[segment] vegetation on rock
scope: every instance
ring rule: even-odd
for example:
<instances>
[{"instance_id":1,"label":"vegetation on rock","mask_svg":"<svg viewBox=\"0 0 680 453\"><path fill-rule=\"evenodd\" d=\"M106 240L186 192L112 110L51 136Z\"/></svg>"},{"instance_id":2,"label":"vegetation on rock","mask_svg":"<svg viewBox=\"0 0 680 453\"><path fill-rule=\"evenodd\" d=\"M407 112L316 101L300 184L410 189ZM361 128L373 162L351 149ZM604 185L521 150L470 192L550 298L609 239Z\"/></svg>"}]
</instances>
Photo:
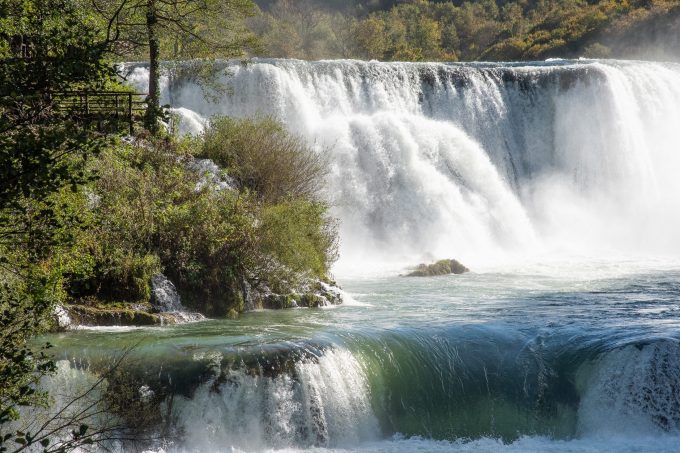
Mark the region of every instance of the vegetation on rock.
<instances>
[{"instance_id":1,"label":"vegetation on rock","mask_svg":"<svg viewBox=\"0 0 680 453\"><path fill-rule=\"evenodd\" d=\"M409 277L418 277L437 276L451 274L462 274L468 272L470 270L455 259L444 259L446 260L441 260L429 265L425 264L421 264L416 267L415 270L406 275Z\"/></svg>"},{"instance_id":2,"label":"vegetation on rock","mask_svg":"<svg viewBox=\"0 0 680 453\"><path fill-rule=\"evenodd\" d=\"M310 188L322 186L324 173L320 165L309 167L299 166L300 161L315 160L314 151L271 119L221 120L214 122L203 137L182 139L141 139L131 144L119 143L91 161L88 168L99 177L84 190L95 203L80 202L90 219L89 227L78 235L68 257L68 283L65 289L70 299L137 303L150 301L152 275L162 272L175 284L184 304L194 310L214 316L226 316L232 309L239 313L246 308L246 288L256 291L264 286L278 293L289 293L311 279L326 279L336 251L336 236L333 222L328 216L327 207ZM206 182L206 176L195 162L210 156L226 166L221 171L224 177L236 180L238 186L229 188ZM286 148L288 153L274 165L259 156ZM295 180L295 173L306 183L304 191ZM231 137L230 141L216 141L214 137ZM260 134L248 135L250 130L259 130ZM250 157L240 160L233 155Z\"/></svg>"}]
</instances>

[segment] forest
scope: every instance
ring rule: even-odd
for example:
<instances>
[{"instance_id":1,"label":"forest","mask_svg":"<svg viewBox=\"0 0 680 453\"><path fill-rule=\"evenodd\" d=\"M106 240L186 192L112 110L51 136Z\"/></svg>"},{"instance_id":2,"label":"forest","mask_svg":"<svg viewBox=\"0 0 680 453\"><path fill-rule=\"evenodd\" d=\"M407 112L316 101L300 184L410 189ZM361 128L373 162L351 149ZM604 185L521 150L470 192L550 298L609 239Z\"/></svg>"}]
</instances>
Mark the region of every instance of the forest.
<instances>
[{"instance_id":1,"label":"forest","mask_svg":"<svg viewBox=\"0 0 680 453\"><path fill-rule=\"evenodd\" d=\"M677 59L680 46L680 3L673 0L513 0L429 1L425 0L328 2L308 0L260 1L263 13L249 20L249 28L263 41L263 55L273 57L311 59L349 58L399 61L426 61L435 60L458 61L505 61L584 57L600 58Z\"/></svg>"}]
</instances>

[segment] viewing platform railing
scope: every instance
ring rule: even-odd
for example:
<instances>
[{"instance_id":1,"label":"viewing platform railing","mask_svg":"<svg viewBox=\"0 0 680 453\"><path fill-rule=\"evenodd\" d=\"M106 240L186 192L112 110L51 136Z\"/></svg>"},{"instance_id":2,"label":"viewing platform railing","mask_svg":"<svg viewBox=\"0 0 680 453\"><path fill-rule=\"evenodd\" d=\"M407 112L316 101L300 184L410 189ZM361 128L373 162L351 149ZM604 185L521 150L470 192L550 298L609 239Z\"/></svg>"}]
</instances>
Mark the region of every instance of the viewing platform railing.
<instances>
[{"instance_id":1,"label":"viewing platform railing","mask_svg":"<svg viewBox=\"0 0 680 453\"><path fill-rule=\"evenodd\" d=\"M126 125L131 135L134 131L134 123L142 120L146 109L145 94L139 93L119 91L71 91L67 92L51 93L51 99L55 110L67 113L75 120L89 126L94 126L103 131L120 130L121 125Z\"/></svg>"}]
</instances>

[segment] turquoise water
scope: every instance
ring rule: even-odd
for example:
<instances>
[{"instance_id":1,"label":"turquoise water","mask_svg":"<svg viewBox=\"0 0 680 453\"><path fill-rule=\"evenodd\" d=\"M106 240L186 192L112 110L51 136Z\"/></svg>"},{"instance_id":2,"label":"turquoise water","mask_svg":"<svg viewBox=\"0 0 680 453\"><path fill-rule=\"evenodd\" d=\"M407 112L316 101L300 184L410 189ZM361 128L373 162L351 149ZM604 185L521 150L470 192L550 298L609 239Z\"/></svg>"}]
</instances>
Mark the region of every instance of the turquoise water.
<instances>
[{"instance_id":1,"label":"turquoise water","mask_svg":"<svg viewBox=\"0 0 680 453\"><path fill-rule=\"evenodd\" d=\"M560 276L544 272L480 272L463 275L416 279L394 276L346 279L343 286L352 298L348 305L325 309L249 312L237 320L212 320L187 325L158 328L96 328L60 334L49 339L57 346L59 358L72 359L85 369L99 359L114 356L119 348L139 343L130 358L137 373L146 377L150 386L180 395L175 403L175 425L189 436L164 446L167 450L194 451L330 450L403 451L533 451L674 451L680 435L680 270L667 263L643 268L601 263L563 267ZM226 377L215 387L219 373Z\"/></svg>"}]
</instances>

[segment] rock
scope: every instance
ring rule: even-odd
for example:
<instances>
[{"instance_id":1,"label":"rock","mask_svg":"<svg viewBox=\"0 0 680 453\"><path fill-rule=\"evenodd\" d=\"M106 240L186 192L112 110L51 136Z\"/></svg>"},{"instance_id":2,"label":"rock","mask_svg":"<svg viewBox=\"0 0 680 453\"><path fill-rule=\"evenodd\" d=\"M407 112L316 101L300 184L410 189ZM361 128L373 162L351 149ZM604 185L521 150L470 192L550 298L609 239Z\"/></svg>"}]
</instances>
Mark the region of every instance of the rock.
<instances>
[{"instance_id":1,"label":"rock","mask_svg":"<svg viewBox=\"0 0 680 453\"><path fill-rule=\"evenodd\" d=\"M65 308L71 320L71 326L152 326L156 325L160 326L181 324L202 320L206 318L199 313L181 312L171 312L151 313L147 311L136 310L130 306L118 307L74 305L70 305Z\"/></svg>"},{"instance_id":2,"label":"rock","mask_svg":"<svg viewBox=\"0 0 680 453\"><path fill-rule=\"evenodd\" d=\"M267 285L263 283L250 287L249 295L252 301L252 306L256 309L286 309L302 307L314 308L332 305L338 305L343 303L343 291L333 282L326 282L315 279L308 279L303 283L290 288L287 293L274 293Z\"/></svg>"},{"instance_id":3,"label":"rock","mask_svg":"<svg viewBox=\"0 0 680 453\"><path fill-rule=\"evenodd\" d=\"M102 308L80 305L69 305L68 312L74 325L91 326L143 326L160 325L173 322L170 320L166 320L159 314L137 311L127 308Z\"/></svg>"},{"instance_id":4,"label":"rock","mask_svg":"<svg viewBox=\"0 0 680 453\"><path fill-rule=\"evenodd\" d=\"M239 318L239 313L233 308L229 310L227 314L227 318L230 319L235 320Z\"/></svg>"},{"instance_id":5,"label":"rock","mask_svg":"<svg viewBox=\"0 0 680 453\"><path fill-rule=\"evenodd\" d=\"M413 272L405 275L409 277L418 277L435 276L451 274L462 274L470 271L469 269L455 259L445 259L429 265L423 264L418 265Z\"/></svg>"},{"instance_id":6,"label":"rock","mask_svg":"<svg viewBox=\"0 0 680 453\"><path fill-rule=\"evenodd\" d=\"M194 312L185 312L167 312L158 314L161 320L161 325L165 325L182 324L204 320L207 318L200 313Z\"/></svg>"},{"instance_id":7,"label":"rock","mask_svg":"<svg viewBox=\"0 0 680 453\"><path fill-rule=\"evenodd\" d=\"M203 188L208 187L215 191L228 190L236 190L237 185L234 179L229 176L213 161L209 159L194 159L188 162L187 167L191 170L199 174L201 179L196 184L196 191L201 191Z\"/></svg>"},{"instance_id":8,"label":"rock","mask_svg":"<svg viewBox=\"0 0 680 453\"><path fill-rule=\"evenodd\" d=\"M311 293L307 294L303 294L301 297L301 305L311 308L317 308L330 305L329 301L324 297L318 294Z\"/></svg>"},{"instance_id":9,"label":"rock","mask_svg":"<svg viewBox=\"0 0 680 453\"><path fill-rule=\"evenodd\" d=\"M318 285L317 293L322 296L332 305L339 305L343 303L343 291L339 288L335 282L327 283L319 280Z\"/></svg>"},{"instance_id":10,"label":"rock","mask_svg":"<svg viewBox=\"0 0 680 453\"><path fill-rule=\"evenodd\" d=\"M271 293L267 295L263 298L263 308L270 309L276 309L297 308L299 304L297 303L300 298L297 294L283 294L285 295Z\"/></svg>"}]
</instances>

